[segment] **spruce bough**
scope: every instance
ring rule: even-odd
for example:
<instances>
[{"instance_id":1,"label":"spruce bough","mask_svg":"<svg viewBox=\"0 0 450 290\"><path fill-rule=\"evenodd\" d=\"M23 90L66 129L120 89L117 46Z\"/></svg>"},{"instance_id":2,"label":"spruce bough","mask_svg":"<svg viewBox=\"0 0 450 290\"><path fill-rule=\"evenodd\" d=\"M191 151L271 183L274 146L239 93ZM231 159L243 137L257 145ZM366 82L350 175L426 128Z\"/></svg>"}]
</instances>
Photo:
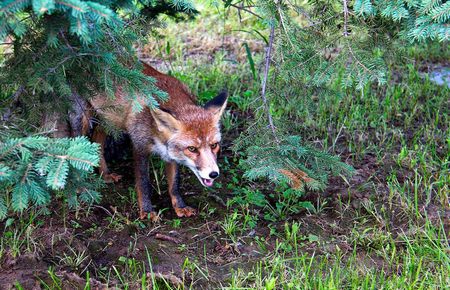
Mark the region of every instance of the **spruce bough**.
<instances>
[{"instance_id":1,"label":"spruce bough","mask_svg":"<svg viewBox=\"0 0 450 290\"><path fill-rule=\"evenodd\" d=\"M51 138L40 136L30 136L32 137L0 139L0 193L0 219L6 217L9 207L17 212L21 212L33 205L40 206L48 204L53 193L58 192L67 198L70 206L77 206L80 202L91 203L99 200L100 195L96 190L98 183L92 174L93 170L99 164L99 144L89 142L86 137L66 138ZM11 195L5 195L8 191Z\"/></svg>"}]
</instances>

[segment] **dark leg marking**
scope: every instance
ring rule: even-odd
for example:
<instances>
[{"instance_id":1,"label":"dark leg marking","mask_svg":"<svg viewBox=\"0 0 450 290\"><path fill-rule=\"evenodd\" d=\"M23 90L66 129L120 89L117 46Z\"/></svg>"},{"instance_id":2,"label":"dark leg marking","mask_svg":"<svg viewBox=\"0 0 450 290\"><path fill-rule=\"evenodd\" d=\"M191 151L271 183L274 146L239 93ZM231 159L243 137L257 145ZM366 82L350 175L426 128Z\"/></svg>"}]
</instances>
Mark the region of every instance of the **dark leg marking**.
<instances>
[{"instance_id":1,"label":"dark leg marking","mask_svg":"<svg viewBox=\"0 0 450 290\"><path fill-rule=\"evenodd\" d=\"M150 198L152 189L149 178L149 164L148 155L135 149L133 151L134 158L135 176L136 188L138 196L138 202L140 210L140 218L143 219L147 217L147 214L150 214L152 219L156 216Z\"/></svg>"},{"instance_id":2,"label":"dark leg marking","mask_svg":"<svg viewBox=\"0 0 450 290\"><path fill-rule=\"evenodd\" d=\"M122 176L114 173L110 173L106 162L104 154L105 152L105 144L107 135L104 131L104 130L99 127L96 127L93 134L92 139L95 142L99 143L101 148L100 157L100 167L99 169L102 176L106 183L117 182L122 178Z\"/></svg>"}]
</instances>

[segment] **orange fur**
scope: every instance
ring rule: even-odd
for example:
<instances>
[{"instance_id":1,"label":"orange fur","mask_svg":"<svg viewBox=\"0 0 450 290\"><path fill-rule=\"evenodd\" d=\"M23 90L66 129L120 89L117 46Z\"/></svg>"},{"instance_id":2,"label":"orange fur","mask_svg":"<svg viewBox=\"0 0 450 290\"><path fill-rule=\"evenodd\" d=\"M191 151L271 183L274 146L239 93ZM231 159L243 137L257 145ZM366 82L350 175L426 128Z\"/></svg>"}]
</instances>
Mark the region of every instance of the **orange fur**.
<instances>
[{"instance_id":1,"label":"orange fur","mask_svg":"<svg viewBox=\"0 0 450 290\"><path fill-rule=\"evenodd\" d=\"M150 199L150 187L148 179L148 154L153 153L160 155L167 163L167 174L170 194L173 206L178 216L190 216L195 214L195 210L185 205L178 191L178 174L177 163L188 166L196 175L203 185L211 187L213 180L219 175L216 160L219 149L220 138L219 121L226 105L226 95L222 94L218 96L205 108L196 105L196 98L185 85L175 78L162 73L148 65L144 65L143 73L156 79L156 86L169 94L169 101L160 104L160 109L152 110L142 102L143 108L140 112L133 111L132 106L120 88L116 92L116 96L113 100L104 95L98 95L92 98L90 103L97 114L129 134L132 140L135 163L135 175L141 219L149 213L154 214ZM101 169L106 178L110 175L103 157ZM104 141L104 136L98 133L94 135L100 143Z\"/></svg>"}]
</instances>

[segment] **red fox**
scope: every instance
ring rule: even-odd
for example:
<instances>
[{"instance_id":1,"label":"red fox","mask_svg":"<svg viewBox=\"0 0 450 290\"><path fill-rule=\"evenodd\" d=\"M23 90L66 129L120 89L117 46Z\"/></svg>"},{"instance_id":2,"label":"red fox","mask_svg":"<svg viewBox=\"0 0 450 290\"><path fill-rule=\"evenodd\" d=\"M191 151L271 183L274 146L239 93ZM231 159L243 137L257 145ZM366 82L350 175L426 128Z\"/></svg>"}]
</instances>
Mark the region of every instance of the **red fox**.
<instances>
[{"instance_id":1,"label":"red fox","mask_svg":"<svg viewBox=\"0 0 450 290\"><path fill-rule=\"evenodd\" d=\"M220 148L221 135L219 122L227 103L227 93L223 92L208 102L202 107L196 105L196 97L190 93L187 87L175 78L162 73L145 63L143 73L156 79L158 87L169 94L169 101L161 103L158 109L153 110L146 106L138 113L133 110L131 104L124 98L123 93L119 88L116 92L116 98L112 100L105 95L95 96L90 100L90 104L97 115L129 134L133 147L135 180L141 220L149 216L153 221L158 218L150 200L151 188L149 177L149 155L153 153L159 155L166 163L166 175L168 179L168 190L173 207L178 217L189 217L196 214L196 210L186 205L179 192L179 175L178 164L184 165L191 169L203 186L210 187L219 175L217 158ZM93 141L100 143L102 151L100 166L100 171L106 181L117 181L121 176L110 173L103 155L106 136L105 132L98 127L93 134ZM107 108L114 108L113 111Z\"/></svg>"}]
</instances>

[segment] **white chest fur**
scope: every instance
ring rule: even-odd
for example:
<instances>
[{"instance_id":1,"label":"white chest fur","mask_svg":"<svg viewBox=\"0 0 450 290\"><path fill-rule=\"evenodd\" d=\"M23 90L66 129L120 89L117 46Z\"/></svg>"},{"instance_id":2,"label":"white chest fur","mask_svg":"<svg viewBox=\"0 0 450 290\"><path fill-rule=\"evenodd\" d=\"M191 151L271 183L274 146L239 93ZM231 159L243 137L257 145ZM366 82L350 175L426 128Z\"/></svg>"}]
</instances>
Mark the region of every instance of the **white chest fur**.
<instances>
[{"instance_id":1,"label":"white chest fur","mask_svg":"<svg viewBox=\"0 0 450 290\"><path fill-rule=\"evenodd\" d=\"M154 143L152 147L152 153L153 153L159 156L164 160L166 161L170 161L173 159L171 158L170 158L167 146L163 144L163 143L156 139L154 139Z\"/></svg>"}]
</instances>

